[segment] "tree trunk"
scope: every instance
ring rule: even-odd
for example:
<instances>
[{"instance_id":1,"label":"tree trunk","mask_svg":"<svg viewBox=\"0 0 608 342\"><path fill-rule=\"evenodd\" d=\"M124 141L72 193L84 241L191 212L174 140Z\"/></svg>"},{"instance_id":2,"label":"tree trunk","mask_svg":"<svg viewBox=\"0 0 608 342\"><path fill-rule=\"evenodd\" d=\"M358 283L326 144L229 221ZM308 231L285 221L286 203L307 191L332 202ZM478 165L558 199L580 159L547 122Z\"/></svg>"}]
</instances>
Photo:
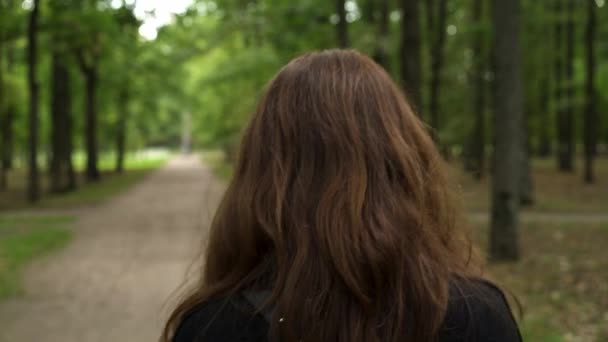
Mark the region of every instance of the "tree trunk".
<instances>
[{"instance_id":1,"label":"tree trunk","mask_svg":"<svg viewBox=\"0 0 608 342\"><path fill-rule=\"evenodd\" d=\"M40 196L39 173L37 159L39 119L39 86L36 73L37 63L37 36L39 16L39 7L38 0L34 0L32 9L30 14L27 33L28 41L27 57L28 67L28 73L29 103L29 140L28 163L28 201L35 202L39 200Z\"/></svg>"},{"instance_id":2,"label":"tree trunk","mask_svg":"<svg viewBox=\"0 0 608 342\"><path fill-rule=\"evenodd\" d=\"M563 5L562 0L555 0L554 16L557 18L555 25L555 53L554 51L555 62L554 76L555 82L555 114L557 126L556 128L557 142L557 149L556 153L558 170L562 170L566 169L567 159L567 155L564 142L565 129L564 128L565 105L563 97L563 92L564 88L563 81L563 67L564 63L563 46L564 26L562 22L561 16L563 12Z\"/></svg>"},{"instance_id":3,"label":"tree trunk","mask_svg":"<svg viewBox=\"0 0 608 342\"><path fill-rule=\"evenodd\" d=\"M338 46L341 48L349 48L348 25L346 15L345 0L336 0L336 8L339 20L336 26L337 32L337 36Z\"/></svg>"},{"instance_id":4,"label":"tree trunk","mask_svg":"<svg viewBox=\"0 0 608 342\"><path fill-rule=\"evenodd\" d=\"M5 102L5 97L4 92L5 88L4 75L4 64L3 60L4 58L3 41L4 37L3 32L0 28L0 127L4 128L6 120L7 121L6 117L8 114L7 105ZM0 191L6 190L7 186L7 177L6 173L9 171L5 169L3 163L3 158L0 162L0 183ZM4 157L5 146L6 142L3 133L0 139L0 157ZM2 5L0 3L0 9L3 9Z\"/></svg>"},{"instance_id":5,"label":"tree trunk","mask_svg":"<svg viewBox=\"0 0 608 342\"><path fill-rule=\"evenodd\" d=\"M8 189L8 174L12 167L14 140L14 121L16 109L15 101L5 97L5 100L0 99L0 191ZM6 74L12 74L14 71L15 58L14 47L14 43L6 43L5 47L6 55ZM0 61L4 57L0 50ZM2 73L1 67L2 63L0 62L0 73ZM0 85L4 82L0 80ZM0 93L4 90L0 89ZM1 93L0 97L4 95Z\"/></svg>"},{"instance_id":6,"label":"tree trunk","mask_svg":"<svg viewBox=\"0 0 608 342\"><path fill-rule=\"evenodd\" d=\"M121 174L124 170L124 161L126 142L126 126L128 115L128 109L129 95L128 90L126 85L121 90L118 97L118 114L119 116L117 124L116 147L116 157L117 155L115 171Z\"/></svg>"},{"instance_id":7,"label":"tree trunk","mask_svg":"<svg viewBox=\"0 0 608 342\"><path fill-rule=\"evenodd\" d=\"M522 142L521 151L522 155L520 160L521 164L519 188L519 198L521 206L531 206L534 202L533 182L530 161L530 143L529 124L526 113L522 111L522 135L521 144Z\"/></svg>"},{"instance_id":8,"label":"tree trunk","mask_svg":"<svg viewBox=\"0 0 608 342\"><path fill-rule=\"evenodd\" d=\"M585 88L586 98L586 105L584 119L584 130L583 134L584 138L584 179L585 183L590 184L594 182L594 173L593 166L596 148L598 120L597 116L596 107L595 72L596 67L595 50L596 22L596 13L595 15L596 5L595 0L587 0L587 7L588 13L585 40L586 47L585 51L586 55L586 84Z\"/></svg>"},{"instance_id":9,"label":"tree trunk","mask_svg":"<svg viewBox=\"0 0 608 342\"><path fill-rule=\"evenodd\" d=\"M73 189L75 185L75 181L72 174L73 173L71 143L72 136L71 127L71 83L69 71L64 62L65 58L57 52L53 52L52 57L51 122L51 161L50 176L51 174L50 187L52 192L65 192Z\"/></svg>"},{"instance_id":10,"label":"tree trunk","mask_svg":"<svg viewBox=\"0 0 608 342\"><path fill-rule=\"evenodd\" d=\"M542 74L540 84L541 89L539 105L540 123L540 132L538 148L538 155L541 157L546 158L551 155L551 142L550 137L549 128L551 124L549 109L549 82L546 74Z\"/></svg>"},{"instance_id":11,"label":"tree trunk","mask_svg":"<svg viewBox=\"0 0 608 342\"><path fill-rule=\"evenodd\" d=\"M409 100L415 111L420 111L422 106L421 93L421 48L419 16L419 0L401 0L401 21L401 44L400 48L401 74L402 83Z\"/></svg>"},{"instance_id":12,"label":"tree trunk","mask_svg":"<svg viewBox=\"0 0 608 342\"><path fill-rule=\"evenodd\" d=\"M390 23L389 20L389 5L388 0L380 0L379 25L379 30L377 43L374 54L374 58L376 62L382 66L387 70L390 70L388 52Z\"/></svg>"},{"instance_id":13,"label":"tree trunk","mask_svg":"<svg viewBox=\"0 0 608 342\"><path fill-rule=\"evenodd\" d=\"M431 73L430 96L429 110L430 114L430 123L435 133L435 137L438 142L438 136L440 129L440 110L439 105L440 95L441 75L443 67L445 42L447 11L447 0L439 0L439 10L436 27L433 28L435 32L431 54Z\"/></svg>"},{"instance_id":14,"label":"tree trunk","mask_svg":"<svg viewBox=\"0 0 608 342\"><path fill-rule=\"evenodd\" d=\"M558 122L559 147L558 151L559 157L559 170L568 172L573 171L574 167L573 162L574 155L573 114L573 86L574 40L574 26L573 17L574 5L573 0L566 0L567 7L565 12L567 15L567 20L565 29L566 51L564 68L565 78L565 93L563 94L566 101L565 105L561 107L560 114L558 118Z\"/></svg>"},{"instance_id":15,"label":"tree trunk","mask_svg":"<svg viewBox=\"0 0 608 342\"><path fill-rule=\"evenodd\" d=\"M98 166L97 126L96 101L98 76L96 67L88 67L85 72L86 93L85 116L85 143L87 159L86 162L86 177L87 181L98 181L100 177Z\"/></svg>"},{"instance_id":16,"label":"tree trunk","mask_svg":"<svg viewBox=\"0 0 608 342\"><path fill-rule=\"evenodd\" d=\"M492 22L494 34L494 43L493 52L495 72L494 87L494 120L495 144L493 157L492 202L489 253L491 259L495 261L517 260L520 254L519 243L519 197L518 190L521 172L522 147L523 85L521 71L520 22L520 0L507 1L501 0L493 0L492 17Z\"/></svg>"},{"instance_id":17,"label":"tree trunk","mask_svg":"<svg viewBox=\"0 0 608 342\"><path fill-rule=\"evenodd\" d=\"M476 180L480 180L483 176L485 167L485 145L486 141L485 132L485 114L486 104L485 95L486 87L484 75L485 71L485 54L483 50L484 42L484 31L478 28L475 33L473 45L473 67L474 97L473 101L474 119L474 125L469 144L467 160L464 162L468 164L467 170L472 172L473 176ZM483 23L483 0L475 0L473 4L473 21L476 26L481 27Z\"/></svg>"}]
</instances>

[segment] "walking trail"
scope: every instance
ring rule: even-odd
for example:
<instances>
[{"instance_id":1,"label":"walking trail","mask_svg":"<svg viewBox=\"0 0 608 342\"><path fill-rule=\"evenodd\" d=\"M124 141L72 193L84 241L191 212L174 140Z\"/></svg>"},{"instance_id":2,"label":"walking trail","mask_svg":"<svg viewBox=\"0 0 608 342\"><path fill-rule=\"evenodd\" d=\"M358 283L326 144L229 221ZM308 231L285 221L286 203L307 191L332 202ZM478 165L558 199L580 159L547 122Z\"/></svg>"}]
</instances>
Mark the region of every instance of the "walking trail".
<instances>
[{"instance_id":1,"label":"walking trail","mask_svg":"<svg viewBox=\"0 0 608 342\"><path fill-rule=\"evenodd\" d=\"M33 263L25 273L25 295L4 302L0 306L0 342L106 342L110 341L149 342L157 341L171 301L166 301L185 278L186 272L202 243L209 220L221 194L222 186L195 157L181 157L171 161L166 167L150 175L133 189L99 207L82 209L76 214L80 217L74 228L74 240L60 252ZM523 220L608 222L608 215L536 214L523 214ZM487 214L471 214L473 220L487 220Z\"/></svg>"},{"instance_id":2,"label":"walking trail","mask_svg":"<svg viewBox=\"0 0 608 342\"><path fill-rule=\"evenodd\" d=\"M75 226L73 241L62 251L32 264L25 273L25 294L0 304L0 342L98 342L105 341L152 342L158 340L163 321L168 313L168 299L185 278L187 268L191 265L202 242L210 216L221 194L221 186L195 157L181 157L171 161L166 167L150 175L133 189L97 208L83 210Z\"/></svg>"}]
</instances>

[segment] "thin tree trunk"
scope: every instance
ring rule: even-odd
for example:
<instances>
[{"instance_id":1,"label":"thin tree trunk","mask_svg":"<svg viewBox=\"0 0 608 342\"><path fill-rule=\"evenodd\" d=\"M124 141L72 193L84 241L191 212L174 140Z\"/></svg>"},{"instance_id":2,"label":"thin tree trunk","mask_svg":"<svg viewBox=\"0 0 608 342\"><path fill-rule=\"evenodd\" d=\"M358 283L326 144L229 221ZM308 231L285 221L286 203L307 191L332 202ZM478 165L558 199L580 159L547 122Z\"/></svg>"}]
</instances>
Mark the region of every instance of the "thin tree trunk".
<instances>
[{"instance_id":1,"label":"thin tree trunk","mask_svg":"<svg viewBox=\"0 0 608 342\"><path fill-rule=\"evenodd\" d=\"M438 135L441 127L439 102L440 98L441 75L443 67L445 43L447 12L447 0L439 0L439 10L436 27L434 28L435 32L434 40L431 55L431 76L429 108L431 125L434 130L436 140L438 140Z\"/></svg>"},{"instance_id":2,"label":"thin tree trunk","mask_svg":"<svg viewBox=\"0 0 608 342\"><path fill-rule=\"evenodd\" d=\"M493 157L492 202L489 253L492 260L497 261L517 260L520 254L519 241L519 197L518 192L521 170L522 146L523 88L521 60L520 33L520 4L519 0L506 1L502 0L493 0L492 17L494 36L494 44L493 51L495 72L494 87L494 120L495 144Z\"/></svg>"},{"instance_id":3,"label":"thin tree trunk","mask_svg":"<svg viewBox=\"0 0 608 342\"><path fill-rule=\"evenodd\" d=\"M4 37L3 32L0 28L0 127L4 128L6 120L7 121L6 117L8 114L7 105L5 102L5 98L4 91L5 87L4 76L4 56L3 41ZM7 186L7 177L6 173L9 172L5 169L4 165L0 165L0 191L6 190ZM3 134L0 138L0 157L4 157L5 146L6 142ZM0 9L4 9L1 3L0 4ZM3 164L1 159L0 163Z\"/></svg>"},{"instance_id":4,"label":"thin tree trunk","mask_svg":"<svg viewBox=\"0 0 608 342\"><path fill-rule=\"evenodd\" d=\"M401 12L402 12L400 57L401 63L401 77L404 88L408 96L409 101L416 111L420 111L422 106L421 93L421 47L419 16L419 0L401 0Z\"/></svg>"},{"instance_id":5,"label":"thin tree trunk","mask_svg":"<svg viewBox=\"0 0 608 342\"><path fill-rule=\"evenodd\" d=\"M75 185L73 174L71 143L72 136L71 127L71 83L69 71L64 61L66 58L57 52L53 52L52 61L51 119L51 176L50 187L52 192L65 192L73 189Z\"/></svg>"},{"instance_id":6,"label":"thin tree trunk","mask_svg":"<svg viewBox=\"0 0 608 342\"><path fill-rule=\"evenodd\" d=\"M29 140L28 163L28 201L33 202L38 201L40 196L39 173L37 160L39 115L39 86L36 73L37 63L37 36L39 16L39 5L38 0L34 0L28 23L28 48L27 52L28 70L28 85L30 97L29 100Z\"/></svg>"},{"instance_id":7,"label":"thin tree trunk","mask_svg":"<svg viewBox=\"0 0 608 342\"><path fill-rule=\"evenodd\" d=\"M477 180L481 180L484 174L485 166L485 145L486 141L485 132L485 128L486 122L485 117L486 101L485 96L486 86L484 77L485 67L485 53L483 52L484 38L484 33L481 29L483 22L483 0L475 0L473 4L473 20L475 25L479 27L475 33L473 45L473 66L474 96L473 104L474 112L474 125L469 150L470 160L468 169L473 172L473 177Z\"/></svg>"},{"instance_id":8,"label":"thin tree trunk","mask_svg":"<svg viewBox=\"0 0 608 342\"><path fill-rule=\"evenodd\" d=\"M559 138L558 161L559 170L568 172L573 171L574 167L573 162L574 153L573 118L573 84L574 40L574 25L573 18L574 4L572 0L566 0L567 8L566 6L567 21L565 27L565 37L566 45L564 69L565 77L565 91L562 90L566 103L560 107L558 119L558 134Z\"/></svg>"},{"instance_id":9,"label":"thin tree trunk","mask_svg":"<svg viewBox=\"0 0 608 342\"><path fill-rule=\"evenodd\" d=\"M390 70L388 52L390 23L389 22L389 5L388 0L380 0L379 25L379 30L377 44L375 49L374 58L378 64L382 65L386 70Z\"/></svg>"},{"instance_id":10,"label":"thin tree trunk","mask_svg":"<svg viewBox=\"0 0 608 342\"><path fill-rule=\"evenodd\" d=\"M519 198L521 206L531 206L534 202L534 192L532 175L530 161L530 143L529 124L526 112L522 110L522 128L521 151L522 155L520 160L521 164L520 174L519 193Z\"/></svg>"},{"instance_id":11,"label":"thin tree trunk","mask_svg":"<svg viewBox=\"0 0 608 342\"><path fill-rule=\"evenodd\" d=\"M85 144L87 157L86 164L86 179L89 181L97 181L101 178L98 168L97 124L96 101L98 76L96 67L90 67L86 69L85 76L86 89L85 108Z\"/></svg>"},{"instance_id":12,"label":"thin tree trunk","mask_svg":"<svg viewBox=\"0 0 608 342\"><path fill-rule=\"evenodd\" d=\"M554 51L555 63L554 75L555 81L555 114L557 126L556 128L557 138L557 149L556 153L557 161L557 166L559 170L565 170L567 162L565 156L564 139L564 123L565 107L563 99L563 92L564 88L563 81L563 67L564 63L563 48L564 25L561 18L563 11L563 4L562 0L555 0L554 15L557 19L555 25L555 53Z\"/></svg>"},{"instance_id":13,"label":"thin tree trunk","mask_svg":"<svg viewBox=\"0 0 608 342\"><path fill-rule=\"evenodd\" d=\"M16 109L15 101L7 98L5 102L5 106L0 105L0 185L0 190L4 190L8 188L8 175L12 167L14 140L14 121ZM6 53L6 74L13 74L15 61L14 43L6 43L5 47ZM0 59L2 59L2 52L0 52ZM0 100L0 104L4 101Z\"/></svg>"},{"instance_id":14,"label":"thin tree trunk","mask_svg":"<svg viewBox=\"0 0 608 342\"><path fill-rule=\"evenodd\" d=\"M574 46L574 39L575 31L574 16L576 12L575 2L576 0L567 0L568 5L567 14L568 12L567 33L567 62L566 66L567 88L567 94L568 104L566 116L566 129L568 168L569 172L574 170L574 156L575 152L574 129L575 129L574 116L575 103L574 96L574 53L575 55Z\"/></svg>"},{"instance_id":15,"label":"thin tree trunk","mask_svg":"<svg viewBox=\"0 0 608 342\"><path fill-rule=\"evenodd\" d=\"M128 110L129 94L126 85L120 92L118 98L118 112L119 116L117 125L116 146L116 155L117 157L115 171L121 174L124 170L124 160L126 144L126 124L128 116Z\"/></svg>"},{"instance_id":16,"label":"thin tree trunk","mask_svg":"<svg viewBox=\"0 0 608 342\"><path fill-rule=\"evenodd\" d=\"M585 88L586 98L586 105L584 119L584 151L585 155L584 170L584 182L591 185L595 180L593 167L597 140L597 135L598 119L596 109L595 71L596 67L595 50L596 22L596 5L595 0L587 0L587 22L585 38L586 44L586 84Z\"/></svg>"},{"instance_id":17,"label":"thin tree trunk","mask_svg":"<svg viewBox=\"0 0 608 342\"><path fill-rule=\"evenodd\" d=\"M549 129L551 122L550 118L549 105L549 82L546 74L541 75L540 88L541 86L540 95L539 107L540 121L540 126L538 152L539 157L548 158L551 154L551 143Z\"/></svg>"},{"instance_id":18,"label":"thin tree trunk","mask_svg":"<svg viewBox=\"0 0 608 342\"><path fill-rule=\"evenodd\" d=\"M348 25L346 15L345 0L336 0L336 8L339 20L336 26L337 32L337 36L338 46L341 48L347 48L351 45L349 44L348 29Z\"/></svg>"}]
</instances>

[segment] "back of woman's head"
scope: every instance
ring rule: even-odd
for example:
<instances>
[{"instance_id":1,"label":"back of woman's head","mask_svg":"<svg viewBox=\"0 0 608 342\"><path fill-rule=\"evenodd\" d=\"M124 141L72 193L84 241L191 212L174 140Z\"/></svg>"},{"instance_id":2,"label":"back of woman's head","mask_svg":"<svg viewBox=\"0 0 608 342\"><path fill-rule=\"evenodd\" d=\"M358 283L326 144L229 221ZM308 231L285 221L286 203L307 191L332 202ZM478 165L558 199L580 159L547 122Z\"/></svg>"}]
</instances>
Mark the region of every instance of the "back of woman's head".
<instances>
[{"instance_id":1,"label":"back of woman's head","mask_svg":"<svg viewBox=\"0 0 608 342\"><path fill-rule=\"evenodd\" d=\"M268 304L274 306L276 319L271 328L271 337L284 341L432 341L441 325L447 306L449 281L453 276L469 276L473 267L469 263L470 246L458 231L456 213L450 198L441 158L428 133L387 73L366 56L353 51L331 50L300 56L284 67L270 83L244 134L234 176L212 223L201 282L196 290L176 310L168 326L168 334L185 314L200 303L213 298L231 296L248 289L273 291Z\"/></svg>"}]
</instances>

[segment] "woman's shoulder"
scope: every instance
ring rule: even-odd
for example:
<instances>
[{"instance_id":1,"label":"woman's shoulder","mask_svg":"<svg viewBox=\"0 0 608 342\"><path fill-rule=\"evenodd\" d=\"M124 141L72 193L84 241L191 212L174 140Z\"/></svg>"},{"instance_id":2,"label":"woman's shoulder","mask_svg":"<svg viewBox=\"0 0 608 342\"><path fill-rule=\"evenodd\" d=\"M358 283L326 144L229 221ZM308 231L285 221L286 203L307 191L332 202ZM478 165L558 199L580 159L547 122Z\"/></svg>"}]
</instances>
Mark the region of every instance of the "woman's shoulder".
<instances>
[{"instance_id":1,"label":"woman's shoulder","mask_svg":"<svg viewBox=\"0 0 608 342\"><path fill-rule=\"evenodd\" d=\"M246 301L239 297L228 297L226 298L212 299L198 306L184 317L175 334L172 342L233 341L254 342L266 341L267 327L263 317L255 314L253 309Z\"/></svg>"},{"instance_id":2,"label":"woman's shoulder","mask_svg":"<svg viewBox=\"0 0 608 342\"><path fill-rule=\"evenodd\" d=\"M448 307L440 335L440 341L444 342L468 341L491 342L512 342L523 341L510 307L502 290L487 280L465 280L461 279L453 281L450 287L450 293Z\"/></svg>"},{"instance_id":3,"label":"woman's shoulder","mask_svg":"<svg viewBox=\"0 0 608 342\"><path fill-rule=\"evenodd\" d=\"M478 341L483 342L517 342L522 340L510 308L502 291L490 282L483 280L456 280L451 283L449 301L445 319L441 329L439 341L444 342ZM268 324L262 314L255 314L255 308L242 296L210 300L200 305L185 316L177 330L173 342L238 341L263 342L267 341Z\"/></svg>"}]
</instances>

